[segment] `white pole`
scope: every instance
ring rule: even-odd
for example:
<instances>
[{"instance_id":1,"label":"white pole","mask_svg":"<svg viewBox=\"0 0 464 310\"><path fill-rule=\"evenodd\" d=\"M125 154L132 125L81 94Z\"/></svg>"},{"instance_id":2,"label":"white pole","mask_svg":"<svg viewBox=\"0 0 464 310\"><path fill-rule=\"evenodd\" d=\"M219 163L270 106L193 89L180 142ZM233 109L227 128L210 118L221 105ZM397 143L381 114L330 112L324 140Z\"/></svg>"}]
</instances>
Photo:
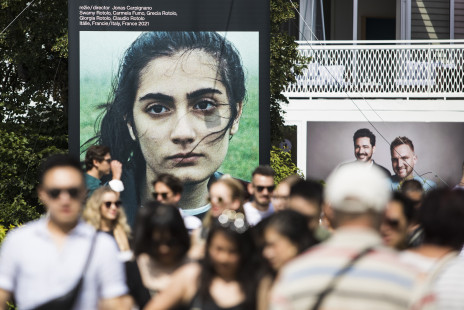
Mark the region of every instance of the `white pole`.
<instances>
[{"instance_id":1,"label":"white pole","mask_svg":"<svg viewBox=\"0 0 464 310\"><path fill-rule=\"evenodd\" d=\"M353 40L356 41L357 41L357 35L358 17L358 0L353 0Z\"/></svg>"}]
</instances>

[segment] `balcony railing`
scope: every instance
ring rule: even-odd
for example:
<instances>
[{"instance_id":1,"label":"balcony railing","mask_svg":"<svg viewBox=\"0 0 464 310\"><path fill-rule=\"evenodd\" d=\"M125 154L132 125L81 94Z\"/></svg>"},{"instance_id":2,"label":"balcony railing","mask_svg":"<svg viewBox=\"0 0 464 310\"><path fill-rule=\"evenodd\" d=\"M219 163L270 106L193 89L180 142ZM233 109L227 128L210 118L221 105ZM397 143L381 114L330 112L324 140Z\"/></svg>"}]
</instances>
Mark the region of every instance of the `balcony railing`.
<instances>
[{"instance_id":1,"label":"balcony railing","mask_svg":"<svg viewBox=\"0 0 464 310\"><path fill-rule=\"evenodd\" d=\"M433 98L464 98L464 40L428 40L426 41L333 41L299 42L299 52L310 59L302 75L297 76L297 82L289 85L284 93L287 97L296 98L318 97L323 98Z\"/></svg>"}]
</instances>

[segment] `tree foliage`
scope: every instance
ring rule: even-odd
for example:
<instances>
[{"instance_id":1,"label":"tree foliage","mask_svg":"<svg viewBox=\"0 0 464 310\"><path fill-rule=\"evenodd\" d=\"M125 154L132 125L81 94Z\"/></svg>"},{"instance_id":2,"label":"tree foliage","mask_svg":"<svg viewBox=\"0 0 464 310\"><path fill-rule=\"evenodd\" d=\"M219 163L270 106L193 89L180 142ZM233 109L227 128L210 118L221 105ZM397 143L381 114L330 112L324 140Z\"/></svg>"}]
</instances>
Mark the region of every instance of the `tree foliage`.
<instances>
[{"instance_id":1,"label":"tree foliage","mask_svg":"<svg viewBox=\"0 0 464 310\"><path fill-rule=\"evenodd\" d=\"M298 175L304 179L304 175L302 171L294 164L292 160L290 151L283 150L277 147L272 146L270 160L271 166L275 172L274 180L277 185L280 181L287 177L291 175Z\"/></svg>"},{"instance_id":2,"label":"tree foliage","mask_svg":"<svg viewBox=\"0 0 464 310\"><path fill-rule=\"evenodd\" d=\"M37 184L37 171L41 160L50 154L67 150L67 89L68 85L67 58L67 1L1 0L0 5L0 57L0 120L0 224L7 226L24 222L36 218L43 210L34 191Z\"/></svg>"},{"instance_id":3,"label":"tree foliage","mask_svg":"<svg viewBox=\"0 0 464 310\"><path fill-rule=\"evenodd\" d=\"M303 69L306 58L299 55L297 49L298 44L295 42L295 38L285 33L281 27L283 23L295 18L295 13L291 2L287 0L271 0L270 4L271 12L271 29L270 52L270 89L271 143L276 146L282 139L282 129L284 125L283 116L284 112L281 107L281 104L287 104L288 100L282 93L288 84L296 81L295 76L301 74Z\"/></svg>"}]
</instances>

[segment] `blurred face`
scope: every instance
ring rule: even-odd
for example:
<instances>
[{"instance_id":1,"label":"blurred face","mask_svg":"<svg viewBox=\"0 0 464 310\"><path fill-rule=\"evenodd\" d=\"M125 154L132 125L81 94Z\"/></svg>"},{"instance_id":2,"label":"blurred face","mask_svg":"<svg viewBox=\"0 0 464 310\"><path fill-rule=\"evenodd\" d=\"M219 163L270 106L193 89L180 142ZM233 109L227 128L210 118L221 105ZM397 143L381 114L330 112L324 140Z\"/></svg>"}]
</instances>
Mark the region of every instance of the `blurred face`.
<instances>
[{"instance_id":1,"label":"blurred face","mask_svg":"<svg viewBox=\"0 0 464 310\"><path fill-rule=\"evenodd\" d=\"M408 227L407 221L404 215L402 206L400 202L396 201L390 201L387 206L384 220L381 226L381 233L383 240L384 244L390 247L400 250L404 249L407 241Z\"/></svg>"},{"instance_id":2,"label":"blurred face","mask_svg":"<svg viewBox=\"0 0 464 310\"><path fill-rule=\"evenodd\" d=\"M235 277L239 266L240 258L237 246L230 240L221 232L218 232L212 237L210 245L208 249L209 253L211 259L215 270L218 275L226 278Z\"/></svg>"},{"instance_id":3,"label":"blurred face","mask_svg":"<svg viewBox=\"0 0 464 310\"><path fill-rule=\"evenodd\" d=\"M157 182L154 186L154 190L153 195L154 199L162 203L169 204L174 204L174 205L178 203L181 197L181 193L174 194L174 193L166 184L161 182Z\"/></svg>"},{"instance_id":4,"label":"blurred face","mask_svg":"<svg viewBox=\"0 0 464 310\"><path fill-rule=\"evenodd\" d=\"M277 271L285 264L293 258L298 255L298 250L297 246L290 241L287 237L283 236L277 232L274 228L270 227L265 230L264 239L265 237L265 246L263 251L263 255L269 262L273 269Z\"/></svg>"},{"instance_id":5,"label":"blurred face","mask_svg":"<svg viewBox=\"0 0 464 310\"><path fill-rule=\"evenodd\" d=\"M111 160L111 156L109 153L105 155L103 160L101 162L95 161L94 162L95 168L96 166L98 170L102 175L106 175L110 174L111 170L111 165L110 165L112 158Z\"/></svg>"},{"instance_id":6,"label":"blurred face","mask_svg":"<svg viewBox=\"0 0 464 310\"><path fill-rule=\"evenodd\" d=\"M396 174L396 175L402 179L409 179L413 178L413 169L417 161L417 157L412 150L408 144L403 144L394 148L391 155L392 165L393 170Z\"/></svg>"},{"instance_id":7,"label":"blurred face","mask_svg":"<svg viewBox=\"0 0 464 310\"><path fill-rule=\"evenodd\" d=\"M101 213L102 220L114 221L118 218L119 212L119 210L121 203L117 194L112 192L107 192L103 194L102 199L102 204L100 209Z\"/></svg>"},{"instance_id":8,"label":"blurred face","mask_svg":"<svg viewBox=\"0 0 464 310\"><path fill-rule=\"evenodd\" d=\"M248 185L248 189L251 195L253 195L255 203L260 206L265 207L269 206L272 194L275 186L274 183L274 179L272 176L268 176L256 174L252 177L252 182Z\"/></svg>"},{"instance_id":9,"label":"blurred face","mask_svg":"<svg viewBox=\"0 0 464 310\"><path fill-rule=\"evenodd\" d=\"M163 265L169 265L177 263L176 259L179 253L179 242L174 238L171 235L168 231L154 231L152 235L153 254L152 256L157 258L158 262Z\"/></svg>"},{"instance_id":10,"label":"blurred face","mask_svg":"<svg viewBox=\"0 0 464 310\"><path fill-rule=\"evenodd\" d=\"M240 202L238 199L234 200L232 198L232 192L230 188L226 185L220 181L213 184L210 188L209 194L211 206L211 215L216 218L220 216L223 211L230 209L236 211L240 208Z\"/></svg>"},{"instance_id":11,"label":"blurred face","mask_svg":"<svg viewBox=\"0 0 464 310\"><path fill-rule=\"evenodd\" d=\"M355 156L358 161L366 162L370 162L372 160L372 156L376 148L371 145L370 138L366 137L360 137L355 140L354 146Z\"/></svg>"},{"instance_id":12,"label":"blurred face","mask_svg":"<svg viewBox=\"0 0 464 310\"><path fill-rule=\"evenodd\" d=\"M277 212L286 209L288 206L288 202L290 191L290 186L286 183L280 183L275 189L272 195L272 203L275 211Z\"/></svg>"},{"instance_id":13,"label":"blurred face","mask_svg":"<svg viewBox=\"0 0 464 310\"><path fill-rule=\"evenodd\" d=\"M84 182L81 172L71 167L55 167L48 171L44 176L43 183L38 190L38 195L40 199L44 204L49 213L51 222L60 227L67 227L76 225L80 216L82 204L85 197L85 189Z\"/></svg>"},{"instance_id":14,"label":"blurred face","mask_svg":"<svg viewBox=\"0 0 464 310\"><path fill-rule=\"evenodd\" d=\"M238 129L238 123L241 110L241 103L237 103L239 115L231 127L222 138L216 140L227 126L231 115L227 91L223 83L218 78L218 71L217 61L207 53L197 50L180 52L172 56L159 57L151 61L141 73L140 81L133 107L133 119L135 127L128 124L129 130L133 139L138 141L147 165L147 177L154 177L161 173L170 173L187 183L197 183L208 179L221 165L226 155L230 138Z\"/></svg>"},{"instance_id":15,"label":"blurred face","mask_svg":"<svg viewBox=\"0 0 464 310\"><path fill-rule=\"evenodd\" d=\"M316 229L319 224L320 212L318 207L315 203L304 198L300 196L291 196L289 202L289 208L306 216L309 220L308 224L311 229Z\"/></svg>"}]
</instances>

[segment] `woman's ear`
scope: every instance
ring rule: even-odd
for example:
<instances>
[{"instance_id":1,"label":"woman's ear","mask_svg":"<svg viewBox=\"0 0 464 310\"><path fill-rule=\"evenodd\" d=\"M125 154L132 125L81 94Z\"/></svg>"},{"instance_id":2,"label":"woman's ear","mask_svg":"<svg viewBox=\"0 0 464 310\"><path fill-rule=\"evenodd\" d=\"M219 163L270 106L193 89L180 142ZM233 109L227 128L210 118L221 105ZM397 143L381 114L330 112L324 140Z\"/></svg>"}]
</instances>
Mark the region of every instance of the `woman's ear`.
<instances>
[{"instance_id":1,"label":"woman's ear","mask_svg":"<svg viewBox=\"0 0 464 310\"><path fill-rule=\"evenodd\" d=\"M237 115L230 129L230 135L232 136L238 131L239 127L240 120L242 113L243 106L243 102L239 102L237 105Z\"/></svg>"},{"instance_id":2,"label":"woman's ear","mask_svg":"<svg viewBox=\"0 0 464 310\"><path fill-rule=\"evenodd\" d=\"M128 128L129 133L133 141L136 141L137 139L135 134L134 133L133 127L131 123L126 121L126 124Z\"/></svg>"}]
</instances>

